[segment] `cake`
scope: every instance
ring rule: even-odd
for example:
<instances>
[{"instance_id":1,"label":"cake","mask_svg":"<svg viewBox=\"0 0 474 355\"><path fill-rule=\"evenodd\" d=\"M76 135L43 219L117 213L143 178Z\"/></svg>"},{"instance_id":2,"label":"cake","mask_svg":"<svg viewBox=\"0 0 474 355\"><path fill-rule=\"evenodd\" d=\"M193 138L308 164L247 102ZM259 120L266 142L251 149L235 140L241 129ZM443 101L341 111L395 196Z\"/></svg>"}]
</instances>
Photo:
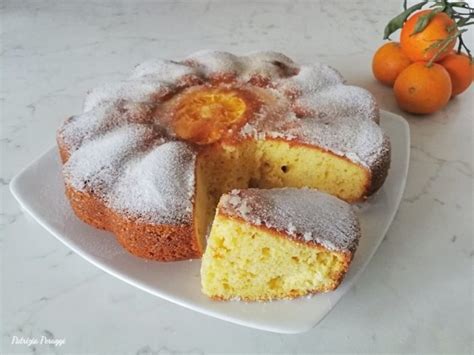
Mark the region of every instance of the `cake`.
<instances>
[{"instance_id":1,"label":"cake","mask_svg":"<svg viewBox=\"0 0 474 355\"><path fill-rule=\"evenodd\" d=\"M360 235L360 230L357 218L350 205L335 197L315 190L288 188L276 189L253 189L235 190L221 197L208 241L208 245L202 259L201 273L202 291L212 298L220 300L239 299L250 301L292 298L335 289L343 279L357 246Z\"/></svg>"},{"instance_id":2,"label":"cake","mask_svg":"<svg viewBox=\"0 0 474 355\"><path fill-rule=\"evenodd\" d=\"M379 110L372 95L364 89L346 84L338 72L324 64L299 65L281 53L261 52L240 56L225 52L201 51L181 61L155 60L138 65L126 81L102 86L89 92L85 99L83 112L66 120L58 130L57 140L62 161L66 194L77 216L92 226L112 232L126 249L137 256L153 260L170 261L202 257L205 247L207 233L220 197L233 189L260 188L304 187L315 188L349 202L361 201L375 192L384 182L390 163L390 144L379 125Z\"/></svg>"}]
</instances>

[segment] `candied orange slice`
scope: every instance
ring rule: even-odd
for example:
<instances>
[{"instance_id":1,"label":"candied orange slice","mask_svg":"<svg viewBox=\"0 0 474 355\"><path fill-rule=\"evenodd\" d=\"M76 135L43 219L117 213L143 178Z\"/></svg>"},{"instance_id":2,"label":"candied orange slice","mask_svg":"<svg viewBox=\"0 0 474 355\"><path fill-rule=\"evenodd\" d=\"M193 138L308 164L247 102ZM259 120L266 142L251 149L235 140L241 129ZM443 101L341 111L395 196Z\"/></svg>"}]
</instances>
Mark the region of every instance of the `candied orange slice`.
<instances>
[{"instance_id":1,"label":"candied orange slice","mask_svg":"<svg viewBox=\"0 0 474 355\"><path fill-rule=\"evenodd\" d=\"M250 112L254 106L251 101L250 93L241 89L203 87L183 94L174 109L172 125L175 133L179 138L199 144L209 144L218 141L229 131L241 126L247 121Z\"/></svg>"}]
</instances>

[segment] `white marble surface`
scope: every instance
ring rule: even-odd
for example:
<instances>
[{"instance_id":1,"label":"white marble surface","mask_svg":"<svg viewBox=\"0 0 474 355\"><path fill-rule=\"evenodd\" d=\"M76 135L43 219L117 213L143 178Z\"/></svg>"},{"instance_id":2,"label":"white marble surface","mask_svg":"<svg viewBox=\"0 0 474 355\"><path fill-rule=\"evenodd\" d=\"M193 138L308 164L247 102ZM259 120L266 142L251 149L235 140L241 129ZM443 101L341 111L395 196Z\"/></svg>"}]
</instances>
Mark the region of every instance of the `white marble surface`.
<instances>
[{"instance_id":1,"label":"white marble surface","mask_svg":"<svg viewBox=\"0 0 474 355\"><path fill-rule=\"evenodd\" d=\"M201 315L146 294L100 271L71 252L23 213L8 191L8 183L20 169L54 143L56 126L67 116L79 112L85 91L100 83L121 78L135 63L154 57L181 57L197 49L212 48L241 52L262 49L279 50L302 61L318 60L331 64L342 72L349 81L369 89L375 94L382 108L400 114L391 91L375 82L370 71L370 57L381 41L383 27L388 19L399 10L401 1L362 1L188 2L90 2L68 0L61 2L33 2L3 1L1 5L1 138L1 200L2 298L2 347L4 353L125 353L148 354L372 352L415 352L468 353L473 351L473 310L472 179L473 89L450 102L444 110L429 117L407 116L412 134L412 155L407 187L399 212L382 245L355 287L314 330L301 335L279 335L252 330ZM65 339L66 343L59 347L48 345L11 345L13 337L42 337Z\"/></svg>"}]
</instances>

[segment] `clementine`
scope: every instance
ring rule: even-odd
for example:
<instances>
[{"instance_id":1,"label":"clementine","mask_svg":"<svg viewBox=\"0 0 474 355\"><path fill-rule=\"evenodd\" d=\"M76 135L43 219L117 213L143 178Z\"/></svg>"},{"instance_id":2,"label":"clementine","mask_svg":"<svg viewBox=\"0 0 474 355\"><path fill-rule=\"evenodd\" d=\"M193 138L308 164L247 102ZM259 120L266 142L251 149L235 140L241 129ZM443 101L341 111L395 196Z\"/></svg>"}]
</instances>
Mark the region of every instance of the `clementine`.
<instances>
[{"instance_id":1,"label":"clementine","mask_svg":"<svg viewBox=\"0 0 474 355\"><path fill-rule=\"evenodd\" d=\"M397 77L411 62L407 56L402 52L399 42L391 42L385 44L378 49L374 55L372 62L372 70L376 79L386 85L393 86L394 83Z\"/></svg>"},{"instance_id":2,"label":"clementine","mask_svg":"<svg viewBox=\"0 0 474 355\"><path fill-rule=\"evenodd\" d=\"M425 62L417 62L412 64L402 71L395 81L394 88L395 97L400 107L407 112L418 114L427 114L432 113L440 109L446 105L451 97L452 87L450 76L444 67L435 63L432 66L428 67Z\"/></svg>"},{"instance_id":3,"label":"clementine","mask_svg":"<svg viewBox=\"0 0 474 355\"><path fill-rule=\"evenodd\" d=\"M445 13L441 12L434 15L431 19L426 27L420 32L413 34L418 20L422 16L427 15L433 10L424 10L415 13L405 22L402 28L400 38L400 42L402 49L409 58L413 61L430 61L437 53L440 48L432 46L440 43L438 41L446 40L456 32L456 22ZM441 60L451 52L455 45L457 39L453 38L441 51L435 61Z\"/></svg>"},{"instance_id":4,"label":"clementine","mask_svg":"<svg viewBox=\"0 0 474 355\"><path fill-rule=\"evenodd\" d=\"M447 56L441 61L439 63L446 69L450 76L452 84L452 96L455 96L463 92L470 86L472 81L472 77L473 65L471 59L467 55L463 54L452 53Z\"/></svg>"}]
</instances>

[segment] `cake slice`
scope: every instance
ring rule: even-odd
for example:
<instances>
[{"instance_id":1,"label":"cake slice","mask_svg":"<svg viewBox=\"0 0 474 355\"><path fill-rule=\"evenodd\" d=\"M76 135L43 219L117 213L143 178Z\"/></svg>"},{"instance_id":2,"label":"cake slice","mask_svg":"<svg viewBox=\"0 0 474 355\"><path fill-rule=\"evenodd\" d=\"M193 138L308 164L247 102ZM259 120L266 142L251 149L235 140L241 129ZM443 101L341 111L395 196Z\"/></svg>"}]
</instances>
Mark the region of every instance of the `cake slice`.
<instances>
[{"instance_id":1,"label":"cake slice","mask_svg":"<svg viewBox=\"0 0 474 355\"><path fill-rule=\"evenodd\" d=\"M239 299L248 301L280 299L288 299L315 293L333 290L339 285L348 269L360 237L360 229L357 217L349 204L330 195L311 189L282 188L268 190L256 189L234 190L221 197L202 261L201 276L203 293L212 298L220 300Z\"/></svg>"}]
</instances>

